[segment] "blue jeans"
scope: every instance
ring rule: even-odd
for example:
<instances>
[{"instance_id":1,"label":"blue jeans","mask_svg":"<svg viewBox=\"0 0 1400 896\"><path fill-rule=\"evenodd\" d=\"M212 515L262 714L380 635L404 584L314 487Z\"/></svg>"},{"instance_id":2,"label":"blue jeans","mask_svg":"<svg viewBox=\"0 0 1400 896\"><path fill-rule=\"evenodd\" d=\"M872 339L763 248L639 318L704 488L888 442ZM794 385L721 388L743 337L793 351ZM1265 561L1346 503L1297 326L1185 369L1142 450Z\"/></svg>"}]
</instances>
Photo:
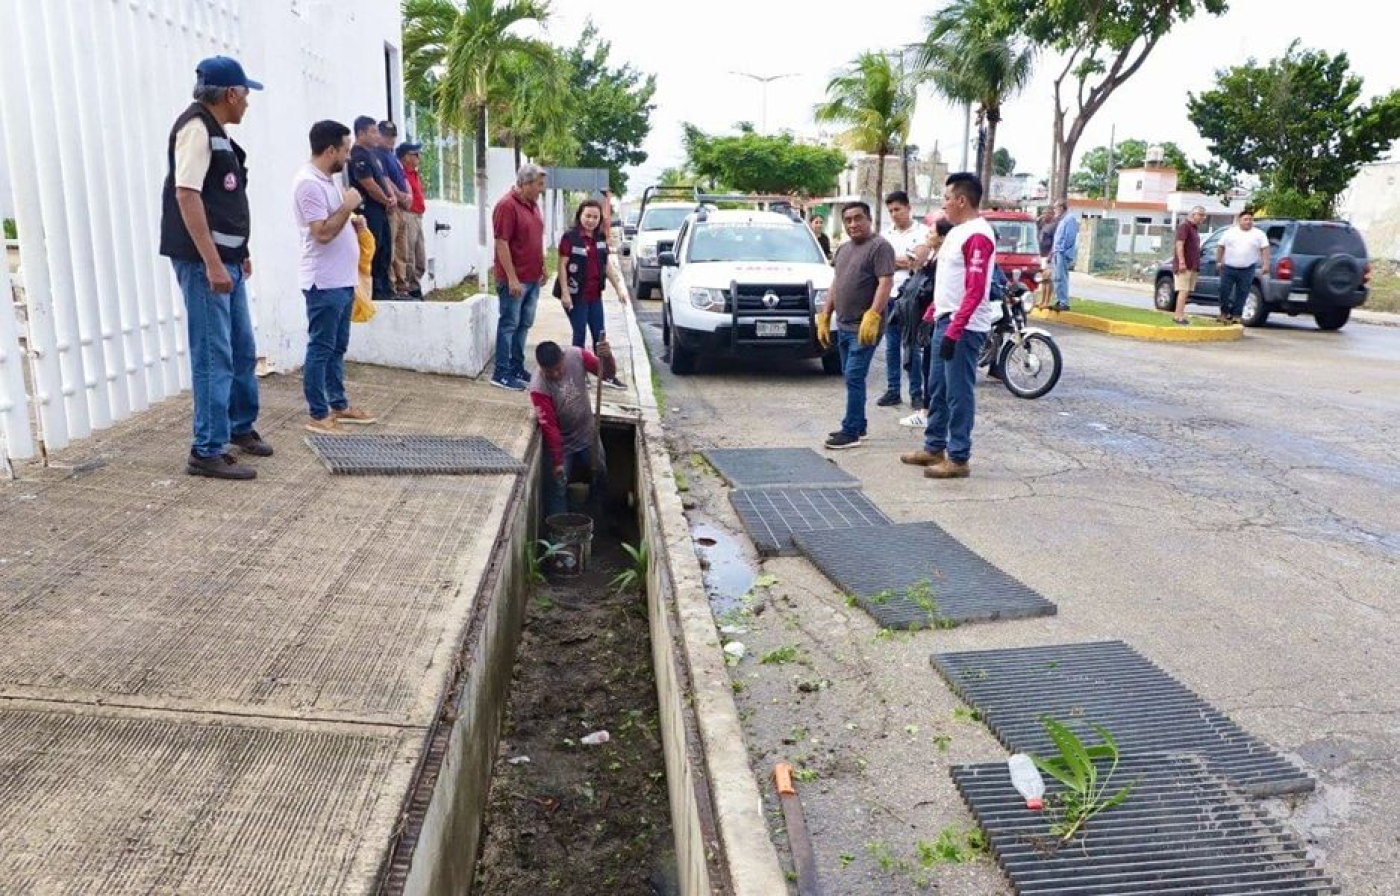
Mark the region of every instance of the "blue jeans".
<instances>
[{"instance_id":1,"label":"blue jeans","mask_svg":"<svg viewBox=\"0 0 1400 896\"><path fill-rule=\"evenodd\" d=\"M372 200L366 199L363 204L367 227L375 238L375 250L372 260L372 290L374 298L394 295L391 272L392 262L392 229L386 208Z\"/></svg>"},{"instance_id":2,"label":"blue jeans","mask_svg":"<svg viewBox=\"0 0 1400 896\"><path fill-rule=\"evenodd\" d=\"M572 345L583 348L585 342L585 330L591 331L592 342L595 346L604 333L605 325L605 318L602 300L590 302L584 301L575 301L572 308L567 313L573 329Z\"/></svg>"},{"instance_id":3,"label":"blue jeans","mask_svg":"<svg viewBox=\"0 0 1400 896\"><path fill-rule=\"evenodd\" d=\"M215 294L210 288L203 262L172 260L185 303L192 380L193 416L192 453L200 457L221 456L231 438L251 432L259 412L258 386L255 374L256 348L241 265L224 264L234 284L231 294Z\"/></svg>"},{"instance_id":4,"label":"blue jeans","mask_svg":"<svg viewBox=\"0 0 1400 896\"><path fill-rule=\"evenodd\" d=\"M1221 314L1236 317L1242 314L1246 300L1250 292L1257 269L1257 264L1242 268L1220 265L1220 291L1219 298Z\"/></svg>"},{"instance_id":5,"label":"blue jeans","mask_svg":"<svg viewBox=\"0 0 1400 896\"><path fill-rule=\"evenodd\" d=\"M304 291L308 321L308 341L303 370L304 392L311 418L325 418L331 410L344 410L349 406L344 387L344 357L348 347L353 301L353 287L322 290L314 288Z\"/></svg>"},{"instance_id":6,"label":"blue jeans","mask_svg":"<svg viewBox=\"0 0 1400 896\"><path fill-rule=\"evenodd\" d=\"M951 315L946 315L936 323L929 348L934 354L930 364L927 421L925 432L925 450L931 453L946 451L953 460L967 463L971 452L971 436L975 415L975 392L977 361L988 333L965 330L957 343L953 360L944 361L937 353L951 321Z\"/></svg>"},{"instance_id":7,"label":"blue jeans","mask_svg":"<svg viewBox=\"0 0 1400 896\"><path fill-rule=\"evenodd\" d=\"M596 466L592 464L593 445L563 456L564 475L562 480L555 477L553 469L548 467L544 470L543 497L545 516L568 512L567 487L574 469L580 465L589 467L592 474L590 489L590 500L601 496L606 488L606 455L601 453L602 462ZM546 453L546 464L549 459Z\"/></svg>"},{"instance_id":8,"label":"blue jeans","mask_svg":"<svg viewBox=\"0 0 1400 896\"><path fill-rule=\"evenodd\" d=\"M496 343L494 374L497 379L524 375L524 352L529 330L533 324L541 285L537 282L522 283L522 295L518 298L511 296L508 283L497 283L500 310Z\"/></svg>"},{"instance_id":9,"label":"blue jeans","mask_svg":"<svg viewBox=\"0 0 1400 896\"><path fill-rule=\"evenodd\" d=\"M846 412L841 424L842 431L850 436L859 437L867 432L867 422L865 412L867 375L875 352L875 346L860 346L858 333L840 330L836 334L846 388Z\"/></svg>"},{"instance_id":10,"label":"blue jeans","mask_svg":"<svg viewBox=\"0 0 1400 896\"><path fill-rule=\"evenodd\" d=\"M1069 271L1074 260L1062 254L1054 256L1053 261L1052 281L1056 304L1059 305L1068 306L1070 301L1069 292Z\"/></svg>"},{"instance_id":11,"label":"blue jeans","mask_svg":"<svg viewBox=\"0 0 1400 896\"><path fill-rule=\"evenodd\" d=\"M898 322L892 321L887 324L884 336L887 380L887 391L897 396L901 394L901 363L903 328ZM911 400L917 401L923 395L921 378L918 374L917 358L918 354L917 349L909 355L909 390Z\"/></svg>"}]
</instances>

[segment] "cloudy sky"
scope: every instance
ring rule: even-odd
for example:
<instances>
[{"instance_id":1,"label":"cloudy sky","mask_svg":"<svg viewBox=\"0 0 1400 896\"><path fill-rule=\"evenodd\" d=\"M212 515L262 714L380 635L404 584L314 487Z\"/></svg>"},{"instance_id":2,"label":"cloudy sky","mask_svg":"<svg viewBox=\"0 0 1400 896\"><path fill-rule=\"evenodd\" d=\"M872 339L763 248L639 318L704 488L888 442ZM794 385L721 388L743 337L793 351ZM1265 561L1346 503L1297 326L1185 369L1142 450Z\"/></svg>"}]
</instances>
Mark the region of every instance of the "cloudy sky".
<instances>
[{"instance_id":1,"label":"cloudy sky","mask_svg":"<svg viewBox=\"0 0 1400 896\"><path fill-rule=\"evenodd\" d=\"M833 72L862 50L888 48L920 39L923 20L942 0L873 0L844 4L790 0L711 0L702 4L679 5L638 0L555 0L549 38L568 45L589 16L613 46L613 57L658 76L653 131L645 147L650 157L631 180L634 189L652 180L661 169L681 161L681 123L688 120L709 131L726 131L738 120L761 120L761 87L732 70L762 75L795 74L768 86L768 129L818 134L811 114ZM1195 157L1204 158L1207 149L1186 116L1185 94L1210 88L1215 70L1253 57L1263 60L1282 53L1293 39L1301 37L1305 46L1347 52L1371 95L1400 86L1393 29L1379 20L1382 4L1355 0L1234 0L1225 16L1200 18L1181 26L1164 38L1141 70L1109 100L1081 140L1078 152L1106 143L1113 125L1118 139L1175 140ZM998 143L1016 156L1018 168L1042 174L1048 169L1051 144L1053 59L1042 59L1030 88L1006 106ZM937 145L954 168L961 159L963 114L923 91L910 140L926 151Z\"/></svg>"}]
</instances>

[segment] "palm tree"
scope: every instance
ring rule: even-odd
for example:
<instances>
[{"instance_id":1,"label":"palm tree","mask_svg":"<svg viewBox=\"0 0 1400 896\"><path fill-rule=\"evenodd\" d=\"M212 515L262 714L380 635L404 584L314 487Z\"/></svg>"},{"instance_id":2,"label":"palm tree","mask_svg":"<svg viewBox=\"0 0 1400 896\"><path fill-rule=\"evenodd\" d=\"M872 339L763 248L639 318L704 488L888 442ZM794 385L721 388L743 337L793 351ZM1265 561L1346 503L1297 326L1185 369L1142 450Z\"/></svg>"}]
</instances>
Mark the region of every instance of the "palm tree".
<instances>
[{"instance_id":1,"label":"palm tree","mask_svg":"<svg viewBox=\"0 0 1400 896\"><path fill-rule=\"evenodd\" d=\"M913 47L916 71L940 94L952 103L973 105L977 108L978 132L977 174L984 184L989 184L993 172L997 129L1002 119L1001 107L1028 84L1034 67L1034 50L1028 45L993 28L994 13L986 0L957 0L927 17L925 24L929 32L924 42Z\"/></svg>"},{"instance_id":2,"label":"palm tree","mask_svg":"<svg viewBox=\"0 0 1400 896\"><path fill-rule=\"evenodd\" d=\"M513 33L517 26L528 23L543 25L549 16L549 4L543 0L418 0L403 0L405 69L408 77L420 79L418 84L410 83L410 91L421 89L420 84L431 83L434 105L443 124L464 130L475 127L475 197L479 212L478 232L485 253L487 229L486 171L488 130L488 109L499 104L509 92L500 71L514 59L528 59L546 66L555 54L549 44Z\"/></svg>"},{"instance_id":3,"label":"palm tree","mask_svg":"<svg viewBox=\"0 0 1400 896\"><path fill-rule=\"evenodd\" d=\"M856 58L848 68L831 79L826 89L827 101L816 106L815 117L819 123L835 123L847 125L849 129L839 138L852 149L875 154L877 158L875 225L879 229L881 220L885 157L906 142L917 97L902 66L885 53L865 52Z\"/></svg>"},{"instance_id":4,"label":"palm tree","mask_svg":"<svg viewBox=\"0 0 1400 896\"><path fill-rule=\"evenodd\" d=\"M578 157L579 143L572 128L570 65L557 51L546 64L516 55L507 58L498 73L502 83L500 107L492 106L496 117L495 129L514 150L516 167L520 167L522 152L540 163L558 165L571 163Z\"/></svg>"}]
</instances>

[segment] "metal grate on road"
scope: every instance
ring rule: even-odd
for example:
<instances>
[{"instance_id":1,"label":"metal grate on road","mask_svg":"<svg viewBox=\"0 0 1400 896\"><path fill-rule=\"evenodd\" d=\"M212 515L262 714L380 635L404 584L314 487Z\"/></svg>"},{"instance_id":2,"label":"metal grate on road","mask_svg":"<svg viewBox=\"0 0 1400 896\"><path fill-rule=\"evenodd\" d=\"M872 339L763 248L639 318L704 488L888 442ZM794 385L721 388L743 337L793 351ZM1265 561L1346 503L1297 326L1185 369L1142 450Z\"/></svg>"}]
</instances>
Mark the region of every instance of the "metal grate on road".
<instances>
[{"instance_id":1,"label":"metal grate on road","mask_svg":"<svg viewBox=\"0 0 1400 896\"><path fill-rule=\"evenodd\" d=\"M930 660L961 698L976 708L1000 741L1010 749L1023 752L1049 751L1053 748L1038 719L1049 715L1090 739L1098 739L1088 725L1097 723L1110 731L1124 753L1166 752L1198 755L1209 769L1248 793L1260 796L1310 792L1315 781L1294 765L1121 641L934 654Z\"/></svg>"},{"instance_id":2,"label":"metal grate on road","mask_svg":"<svg viewBox=\"0 0 1400 896\"><path fill-rule=\"evenodd\" d=\"M774 488L770 489L743 489L730 492L730 500L760 556L795 556L801 554L792 539L792 532L836 529L887 524L891 522L862 491L854 489L814 488Z\"/></svg>"},{"instance_id":3,"label":"metal grate on road","mask_svg":"<svg viewBox=\"0 0 1400 896\"><path fill-rule=\"evenodd\" d=\"M307 436L306 442L333 474L352 475L404 475L518 473L524 472L524 464L486 439L478 436L448 437L421 435L318 435Z\"/></svg>"},{"instance_id":4,"label":"metal grate on road","mask_svg":"<svg viewBox=\"0 0 1400 896\"><path fill-rule=\"evenodd\" d=\"M712 449L703 453L706 458L733 488L748 489L787 487L818 488L859 488L859 480L810 448L783 448Z\"/></svg>"},{"instance_id":5,"label":"metal grate on road","mask_svg":"<svg viewBox=\"0 0 1400 896\"><path fill-rule=\"evenodd\" d=\"M967 548L932 522L917 522L891 525L792 533L795 544L819 569L848 594L883 627L895 629L945 627L962 623L1053 615L1057 607Z\"/></svg>"},{"instance_id":6,"label":"metal grate on road","mask_svg":"<svg viewBox=\"0 0 1400 896\"><path fill-rule=\"evenodd\" d=\"M1047 811L1031 812L1011 784L1006 763L956 766L950 770L957 788L987 836L992 853L1020 896L1130 896L1144 894L1324 894L1341 892L1309 858L1302 843L1193 756L1149 754L1123 758L1112 781L1112 788L1132 786L1126 801L1091 818L1082 836L1063 846L1049 830L1055 797L1065 788L1052 778L1047 781Z\"/></svg>"}]
</instances>

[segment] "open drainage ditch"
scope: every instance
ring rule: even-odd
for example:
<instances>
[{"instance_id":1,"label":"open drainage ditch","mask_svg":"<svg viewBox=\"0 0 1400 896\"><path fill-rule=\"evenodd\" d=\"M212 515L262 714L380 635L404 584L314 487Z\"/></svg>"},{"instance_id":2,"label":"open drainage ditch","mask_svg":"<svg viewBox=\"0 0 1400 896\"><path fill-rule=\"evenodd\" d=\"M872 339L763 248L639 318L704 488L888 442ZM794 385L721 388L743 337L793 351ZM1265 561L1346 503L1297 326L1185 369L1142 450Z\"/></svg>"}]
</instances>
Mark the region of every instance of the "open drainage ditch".
<instances>
[{"instance_id":1,"label":"open drainage ditch","mask_svg":"<svg viewBox=\"0 0 1400 896\"><path fill-rule=\"evenodd\" d=\"M639 548L635 428L610 425L604 429L610 489L600 501L569 508L593 517L591 556L582 574L567 575L548 557L530 569L521 634L482 823L481 845L472 893L481 895L627 893L669 895L679 893L646 595L647 571L623 545ZM551 546L535 539L540 553L548 554ZM630 572L637 574L625 584L616 581Z\"/></svg>"}]
</instances>

